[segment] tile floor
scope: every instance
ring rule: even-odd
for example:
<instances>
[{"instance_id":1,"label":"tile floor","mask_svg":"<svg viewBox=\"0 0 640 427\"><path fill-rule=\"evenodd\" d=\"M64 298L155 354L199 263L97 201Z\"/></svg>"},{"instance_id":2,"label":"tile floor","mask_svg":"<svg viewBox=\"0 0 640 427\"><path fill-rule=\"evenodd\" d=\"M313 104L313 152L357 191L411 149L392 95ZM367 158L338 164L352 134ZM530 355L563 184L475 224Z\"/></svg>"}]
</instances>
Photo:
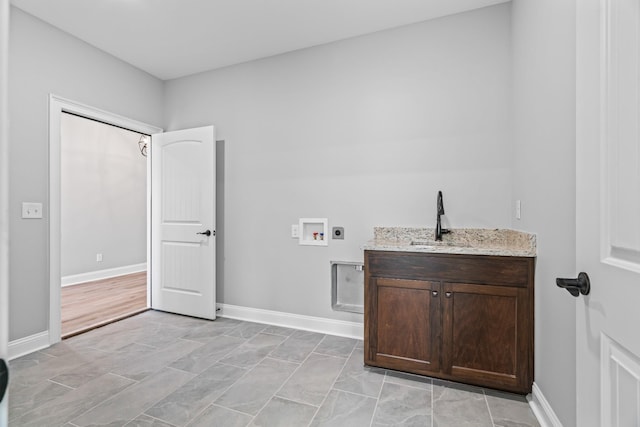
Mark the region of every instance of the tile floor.
<instances>
[{"instance_id":1,"label":"tile floor","mask_svg":"<svg viewBox=\"0 0 640 427\"><path fill-rule=\"evenodd\" d=\"M52 347L11 361L11 378L9 406L10 426L234 426L348 426L489 426L539 426L524 398L520 396L363 366L363 347L361 341L309 332L220 318L213 322L152 311L148 312L67 340Z\"/></svg>"}]
</instances>

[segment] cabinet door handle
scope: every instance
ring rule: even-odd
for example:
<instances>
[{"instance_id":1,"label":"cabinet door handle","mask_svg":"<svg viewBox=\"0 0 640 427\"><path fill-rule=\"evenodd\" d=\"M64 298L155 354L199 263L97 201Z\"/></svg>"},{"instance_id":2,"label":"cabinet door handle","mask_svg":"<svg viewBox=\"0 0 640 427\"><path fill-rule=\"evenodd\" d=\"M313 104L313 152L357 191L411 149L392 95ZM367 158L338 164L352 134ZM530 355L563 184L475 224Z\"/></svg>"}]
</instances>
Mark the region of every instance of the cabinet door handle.
<instances>
[{"instance_id":1,"label":"cabinet door handle","mask_svg":"<svg viewBox=\"0 0 640 427\"><path fill-rule=\"evenodd\" d=\"M438 291L432 291L432 295L433 297L437 297L438 295Z\"/></svg>"},{"instance_id":2,"label":"cabinet door handle","mask_svg":"<svg viewBox=\"0 0 640 427\"><path fill-rule=\"evenodd\" d=\"M452 292L446 292L445 294L446 298L451 298L452 294Z\"/></svg>"}]
</instances>

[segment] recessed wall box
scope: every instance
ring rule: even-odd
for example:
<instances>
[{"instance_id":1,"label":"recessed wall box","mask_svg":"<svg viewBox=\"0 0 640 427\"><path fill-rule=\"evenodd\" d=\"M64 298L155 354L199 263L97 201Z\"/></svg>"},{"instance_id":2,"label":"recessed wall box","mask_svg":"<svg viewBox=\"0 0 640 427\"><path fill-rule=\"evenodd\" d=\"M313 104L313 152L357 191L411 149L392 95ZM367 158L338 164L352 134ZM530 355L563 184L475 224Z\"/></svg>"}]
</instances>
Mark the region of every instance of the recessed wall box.
<instances>
[{"instance_id":1,"label":"recessed wall box","mask_svg":"<svg viewBox=\"0 0 640 427\"><path fill-rule=\"evenodd\" d=\"M299 218L299 245L306 245L327 246L329 237L328 234L328 218Z\"/></svg>"},{"instance_id":2,"label":"recessed wall box","mask_svg":"<svg viewBox=\"0 0 640 427\"><path fill-rule=\"evenodd\" d=\"M362 262L347 262L331 261L332 303L332 309L338 311L344 311L356 313L364 313L364 271Z\"/></svg>"}]
</instances>

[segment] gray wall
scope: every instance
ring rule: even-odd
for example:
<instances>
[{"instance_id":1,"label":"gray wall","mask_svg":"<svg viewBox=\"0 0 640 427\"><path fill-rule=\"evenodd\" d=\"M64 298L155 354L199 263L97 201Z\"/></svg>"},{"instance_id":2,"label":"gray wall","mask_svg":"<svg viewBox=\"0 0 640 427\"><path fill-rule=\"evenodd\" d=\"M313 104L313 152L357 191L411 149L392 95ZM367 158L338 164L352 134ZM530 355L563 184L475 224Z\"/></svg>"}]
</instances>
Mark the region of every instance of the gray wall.
<instances>
[{"instance_id":1,"label":"gray wall","mask_svg":"<svg viewBox=\"0 0 640 427\"><path fill-rule=\"evenodd\" d=\"M575 325L575 300L568 293L556 288L555 277L571 277L575 275L575 80L575 2L571 0L514 0L513 15L514 136L513 199L522 201L522 220L512 220L515 228L535 232L538 236L538 253L536 273L535 380L564 426L576 426Z\"/></svg>"},{"instance_id":2,"label":"gray wall","mask_svg":"<svg viewBox=\"0 0 640 427\"><path fill-rule=\"evenodd\" d=\"M101 270L146 263L147 251L147 221L146 202L147 158L141 155L138 144L141 134L68 114L62 114L61 126L61 273L62 277ZM103 254L103 262L96 262L96 253Z\"/></svg>"},{"instance_id":3,"label":"gray wall","mask_svg":"<svg viewBox=\"0 0 640 427\"><path fill-rule=\"evenodd\" d=\"M574 3L570 0L514 1L513 6L497 6L167 82L165 100L161 82L17 10L12 7L10 79L11 139L11 340L48 329L47 221L20 220L20 201L46 201L48 192L47 159L47 96L50 92L169 129L215 124L225 145L218 148L224 170L224 196L220 202L225 222L224 242L219 261L225 273L218 292L224 303L359 321L360 316L333 312L329 308L329 260L360 260L360 244L370 238L373 225L433 225L435 221L435 192L443 189L449 226L513 227L538 233L539 247L536 288L536 381L565 426L575 425L575 307L572 298L555 288L554 277L575 274L575 232ZM323 216L346 228L346 240L323 247L302 247L289 237L289 225L306 216ZM515 199L523 200L523 220L510 218Z\"/></svg>"},{"instance_id":4,"label":"gray wall","mask_svg":"<svg viewBox=\"0 0 640 427\"><path fill-rule=\"evenodd\" d=\"M165 94L165 127L170 130L209 124L217 125L217 139L224 139L225 195L222 202L224 215L224 245L218 253L225 277L218 284L219 301L229 304L315 316L360 321L362 316L331 311L329 260L359 261L363 256L359 246L371 238L374 226L435 226L436 192L442 190L450 227L510 227L512 145L510 138L511 66L510 45L510 4L505 4L295 52L167 82ZM290 226L301 217L327 217L331 225L345 226L345 241L330 241L328 247L299 246L290 236Z\"/></svg>"},{"instance_id":5,"label":"gray wall","mask_svg":"<svg viewBox=\"0 0 640 427\"><path fill-rule=\"evenodd\" d=\"M10 227L11 231L10 266L10 341L48 330L49 301L48 253L48 95L51 93L157 126L162 124L163 85L161 81L110 56L12 7L10 25L9 103L10 113ZM22 220L20 203L24 201L43 201L45 216L42 220Z\"/></svg>"}]
</instances>

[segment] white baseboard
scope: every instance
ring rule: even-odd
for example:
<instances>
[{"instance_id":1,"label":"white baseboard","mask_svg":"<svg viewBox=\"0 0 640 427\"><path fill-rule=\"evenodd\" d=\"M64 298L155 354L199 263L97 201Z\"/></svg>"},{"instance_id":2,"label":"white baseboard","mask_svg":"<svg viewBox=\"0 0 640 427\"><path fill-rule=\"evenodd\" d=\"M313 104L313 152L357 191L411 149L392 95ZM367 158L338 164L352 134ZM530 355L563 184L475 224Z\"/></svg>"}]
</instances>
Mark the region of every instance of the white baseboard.
<instances>
[{"instance_id":1,"label":"white baseboard","mask_svg":"<svg viewBox=\"0 0 640 427\"><path fill-rule=\"evenodd\" d=\"M43 332L39 333L9 342L8 349L8 354L9 360L11 360L36 351L46 348L50 346L49 335L48 330Z\"/></svg>"},{"instance_id":2,"label":"white baseboard","mask_svg":"<svg viewBox=\"0 0 640 427\"><path fill-rule=\"evenodd\" d=\"M147 263L137 264L119 267L72 275L61 277L61 283L62 287L98 280L106 279L119 276L143 271L147 271Z\"/></svg>"},{"instance_id":3,"label":"white baseboard","mask_svg":"<svg viewBox=\"0 0 640 427\"><path fill-rule=\"evenodd\" d=\"M532 389L532 394L528 396L529 404L541 427L563 427L562 424L549 403L536 383L534 382Z\"/></svg>"},{"instance_id":4,"label":"white baseboard","mask_svg":"<svg viewBox=\"0 0 640 427\"><path fill-rule=\"evenodd\" d=\"M272 325L300 329L327 334L352 338L363 340L364 332L364 325L361 323L324 318L267 310L224 304L218 304L219 310L217 316Z\"/></svg>"}]
</instances>

